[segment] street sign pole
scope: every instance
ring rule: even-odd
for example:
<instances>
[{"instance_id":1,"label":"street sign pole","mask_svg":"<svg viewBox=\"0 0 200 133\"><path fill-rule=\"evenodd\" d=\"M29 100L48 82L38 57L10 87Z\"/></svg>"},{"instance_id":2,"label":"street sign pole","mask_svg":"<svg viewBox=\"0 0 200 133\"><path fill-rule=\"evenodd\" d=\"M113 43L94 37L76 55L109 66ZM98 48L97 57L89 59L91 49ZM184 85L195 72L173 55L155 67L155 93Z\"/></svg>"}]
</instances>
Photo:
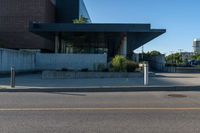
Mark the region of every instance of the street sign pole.
<instances>
[{"instance_id":1,"label":"street sign pole","mask_svg":"<svg viewBox=\"0 0 200 133\"><path fill-rule=\"evenodd\" d=\"M15 88L15 75L16 77L15 72L15 68L13 67L11 67L11 81L10 82L11 88Z\"/></svg>"},{"instance_id":2,"label":"street sign pole","mask_svg":"<svg viewBox=\"0 0 200 133\"><path fill-rule=\"evenodd\" d=\"M144 85L148 86L147 85L149 84L149 67L148 63L144 63Z\"/></svg>"}]
</instances>

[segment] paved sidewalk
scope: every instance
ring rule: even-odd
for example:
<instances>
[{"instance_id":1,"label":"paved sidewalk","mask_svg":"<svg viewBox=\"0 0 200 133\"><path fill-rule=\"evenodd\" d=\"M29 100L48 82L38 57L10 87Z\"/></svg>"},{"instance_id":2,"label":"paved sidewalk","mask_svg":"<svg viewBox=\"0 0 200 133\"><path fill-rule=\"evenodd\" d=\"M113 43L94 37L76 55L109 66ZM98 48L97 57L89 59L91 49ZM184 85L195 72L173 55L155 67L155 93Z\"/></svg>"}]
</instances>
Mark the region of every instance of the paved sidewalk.
<instances>
[{"instance_id":1,"label":"paved sidewalk","mask_svg":"<svg viewBox=\"0 0 200 133\"><path fill-rule=\"evenodd\" d=\"M17 76L16 79L16 89L18 88L22 89L37 88L43 88L41 89L50 88L95 88L100 87L104 88L111 87L144 87L143 82L143 78L120 78L100 79L43 79L41 78L41 74L33 74L31 75L25 75ZM159 73L154 77L150 77L149 86L150 87L162 87L181 86L200 86L200 74L187 74L167 73ZM0 78L0 88L9 88L10 78Z\"/></svg>"}]
</instances>

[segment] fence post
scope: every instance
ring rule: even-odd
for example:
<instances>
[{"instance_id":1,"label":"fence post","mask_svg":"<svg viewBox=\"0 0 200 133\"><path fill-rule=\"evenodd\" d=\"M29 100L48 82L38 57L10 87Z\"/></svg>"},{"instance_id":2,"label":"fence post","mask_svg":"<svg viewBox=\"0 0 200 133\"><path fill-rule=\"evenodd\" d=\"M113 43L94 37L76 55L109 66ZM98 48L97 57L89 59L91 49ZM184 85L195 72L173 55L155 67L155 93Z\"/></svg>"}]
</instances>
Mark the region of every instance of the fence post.
<instances>
[{"instance_id":1,"label":"fence post","mask_svg":"<svg viewBox=\"0 0 200 133\"><path fill-rule=\"evenodd\" d=\"M15 75L16 77L15 72L15 68L13 67L11 67L11 81L10 82L11 88L15 88Z\"/></svg>"},{"instance_id":2,"label":"fence post","mask_svg":"<svg viewBox=\"0 0 200 133\"><path fill-rule=\"evenodd\" d=\"M149 66L147 62L145 63L144 64L144 85L148 85L149 83Z\"/></svg>"}]
</instances>

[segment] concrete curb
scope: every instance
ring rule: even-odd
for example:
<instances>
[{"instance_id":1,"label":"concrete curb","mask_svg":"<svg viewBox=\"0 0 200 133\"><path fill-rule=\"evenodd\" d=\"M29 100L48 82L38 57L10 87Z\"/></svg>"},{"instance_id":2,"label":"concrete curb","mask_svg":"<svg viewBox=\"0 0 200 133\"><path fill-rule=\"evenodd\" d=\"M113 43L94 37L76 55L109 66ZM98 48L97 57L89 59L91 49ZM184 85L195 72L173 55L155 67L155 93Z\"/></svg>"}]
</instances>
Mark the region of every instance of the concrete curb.
<instances>
[{"instance_id":1,"label":"concrete curb","mask_svg":"<svg viewBox=\"0 0 200 133\"><path fill-rule=\"evenodd\" d=\"M138 87L134 86L135 87L128 86L130 87L85 87L75 88L71 87L67 88L63 87L64 88L32 88L14 89L0 89L0 92L143 92L148 91L146 92L155 91L200 91L200 86L142 86Z\"/></svg>"}]
</instances>

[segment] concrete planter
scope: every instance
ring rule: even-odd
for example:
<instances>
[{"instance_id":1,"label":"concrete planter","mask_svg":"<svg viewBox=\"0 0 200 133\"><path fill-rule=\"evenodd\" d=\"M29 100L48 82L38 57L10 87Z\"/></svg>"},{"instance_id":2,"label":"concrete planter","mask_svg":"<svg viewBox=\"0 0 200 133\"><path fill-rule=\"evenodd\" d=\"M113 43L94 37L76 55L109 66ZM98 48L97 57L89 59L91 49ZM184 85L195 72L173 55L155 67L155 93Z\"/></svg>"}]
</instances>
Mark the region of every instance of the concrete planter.
<instances>
[{"instance_id":1,"label":"concrete planter","mask_svg":"<svg viewBox=\"0 0 200 133\"><path fill-rule=\"evenodd\" d=\"M92 78L134 78L143 77L143 73L135 72L135 73L119 72L72 72L56 71L43 71L42 76L43 79L75 79Z\"/></svg>"}]
</instances>

